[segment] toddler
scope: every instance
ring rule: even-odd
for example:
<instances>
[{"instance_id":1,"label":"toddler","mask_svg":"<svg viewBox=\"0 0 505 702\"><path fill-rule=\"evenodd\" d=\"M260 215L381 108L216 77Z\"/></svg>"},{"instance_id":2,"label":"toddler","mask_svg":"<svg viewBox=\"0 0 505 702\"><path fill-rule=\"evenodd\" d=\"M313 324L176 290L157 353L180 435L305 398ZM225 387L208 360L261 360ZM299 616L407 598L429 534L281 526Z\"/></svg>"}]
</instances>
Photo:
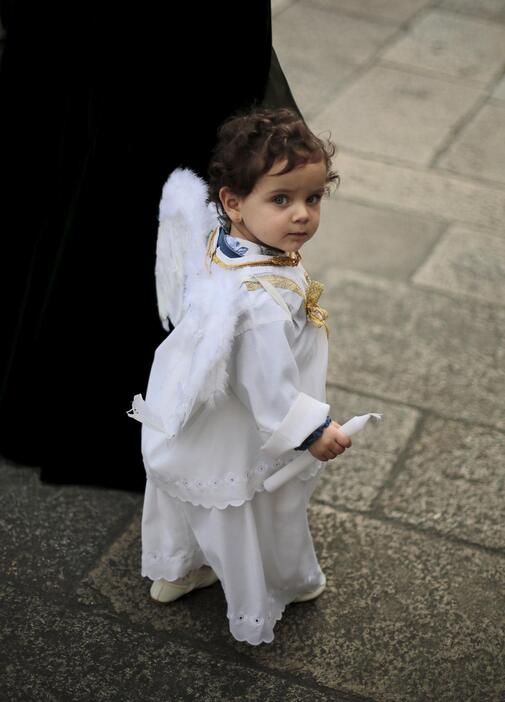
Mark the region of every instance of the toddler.
<instances>
[{"instance_id":1,"label":"toddler","mask_svg":"<svg viewBox=\"0 0 505 702\"><path fill-rule=\"evenodd\" d=\"M142 575L153 579L150 594L154 600L166 603L220 580L226 598L230 632L236 639L254 645L273 642L275 625L288 603L314 600L325 589L325 579L315 553L307 519L307 505L324 463L342 453L352 442L331 419L325 393L328 347L327 312L317 304L323 285L311 280L301 262L300 248L315 235L319 225L321 200L337 177L330 163L336 147L316 137L294 111L258 109L231 117L221 127L209 167L208 184L188 170L175 170L165 185L160 206L156 277L160 317L169 334L155 352L145 400L138 394L128 415L142 422L142 452L147 478L142 519ZM263 489L264 480L299 456L306 451L307 468L272 493Z\"/></svg>"}]
</instances>

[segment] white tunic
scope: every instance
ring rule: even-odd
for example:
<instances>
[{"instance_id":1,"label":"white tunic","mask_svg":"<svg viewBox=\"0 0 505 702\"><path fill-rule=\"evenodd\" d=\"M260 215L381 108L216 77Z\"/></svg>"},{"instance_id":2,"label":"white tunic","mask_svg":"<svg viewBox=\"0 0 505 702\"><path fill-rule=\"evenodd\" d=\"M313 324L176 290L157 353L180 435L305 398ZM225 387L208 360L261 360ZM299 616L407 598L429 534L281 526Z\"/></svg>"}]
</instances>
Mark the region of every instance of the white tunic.
<instances>
[{"instance_id":1,"label":"white tunic","mask_svg":"<svg viewBox=\"0 0 505 702\"><path fill-rule=\"evenodd\" d=\"M241 286L240 313L228 365L229 393L215 408L200 406L179 434L169 441L166 436L144 424L142 428L142 451L147 477L142 524L142 575L155 579L163 577L171 581L204 564L211 565L221 581L227 600L231 631L235 638L254 644L273 641L273 628L284 608L297 595L314 589L325 580L315 556L306 516L306 507L323 463L314 458L302 474L271 495L262 489L264 479L301 454L295 450L330 414L325 392L328 346L326 329L308 320L305 297L310 281L300 261L295 267L267 265L271 258L258 245L244 241L249 250L242 258L227 257L219 248L215 252L212 265L226 266ZM146 395L146 404L156 409L157 391L165 374L170 373L170 359L174 349L185 348L190 354L192 340L183 338L183 323L172 332L156 351ZM273 286L281 304L258 283L258 278Z\"/></svg>"},{"instance_id":2,"label":"white tunic","mask_svg":"<svg viewBox=\"0 0 505 702\"><path fill-rule=\"evenodd\" d=\"M144 424L142 428L142 451L147 477L168 494L196 505L224 508L229 505L238 506L262 489L263 480L301 454L295 450L316 428L323 424L329 412L325 388L328 352L327 329L308 321L304 296L310 281L300 261L296 267L267 265L272 256L261 255L259 245L247 242L249 253L241 258L227 258L218 248L214 258L227 266L241 288L239 319L228 365L229 394L214 408L202 405L195 411L181 432L172 439ZM160 389L173 364L174 354L191 352L191 338L185 338L183 321L156 350L146 394L146 404L156 411L160 401ZM286 307L282 307L252 276L257 276L273 285ZM305 479L316 474L323 465L315 458L300 477Z\"/></svg>"}]
</instances>

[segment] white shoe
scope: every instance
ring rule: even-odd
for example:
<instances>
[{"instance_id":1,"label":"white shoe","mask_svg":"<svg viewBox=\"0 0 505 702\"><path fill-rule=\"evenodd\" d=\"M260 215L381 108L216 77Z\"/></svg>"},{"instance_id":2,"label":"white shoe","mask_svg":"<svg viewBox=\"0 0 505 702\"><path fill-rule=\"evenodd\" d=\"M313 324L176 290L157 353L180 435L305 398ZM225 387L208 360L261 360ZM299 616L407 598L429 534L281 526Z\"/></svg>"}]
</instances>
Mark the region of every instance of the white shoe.
<instances>
[{"instance_id":1,"label":"white shoe","mask_svg":"<svg viewBox=\"0 0 505 702\"><path fill-rule=\"evenodd\" d=\"M309 601L316 598L325 590L326 586L327 585L323 584L313 591L305 593L296 597L292 602L294 603L303 602Z\"/></svg>"},{"instance_id":2,"label":"white shoe","mask_svg":"<svg viewBox=\"0 0 505 702\"><path fill-rule=\"evenodd\" d=\"M211 585L219 579L209 566L203 566L201 568L191 571L184 576L174 581L169 581L162 578L152 582L150 590L150 595L153 600L160 603L167 603L175 600L195 589L200 589Z\"/></svg>"}]
</instances>

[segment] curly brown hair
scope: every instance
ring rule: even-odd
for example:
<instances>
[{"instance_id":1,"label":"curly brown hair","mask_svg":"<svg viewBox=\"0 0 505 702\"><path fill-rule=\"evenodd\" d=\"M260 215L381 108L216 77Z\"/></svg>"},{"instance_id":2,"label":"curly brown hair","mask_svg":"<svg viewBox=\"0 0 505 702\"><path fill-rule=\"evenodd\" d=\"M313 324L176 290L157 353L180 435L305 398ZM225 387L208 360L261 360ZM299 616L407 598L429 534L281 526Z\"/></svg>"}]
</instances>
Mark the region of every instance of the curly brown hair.
<instances>
[{"instance_id":1,"label":"curly brown hair","mask_svg":"<svg viewBox=\"0 0 505 702\"><path fill-rule=\"evenodd\" d=\"M331 158L336 154L336 147L333 142L316 137L297 113L287 108L274 109L257 108L252 111L235 113L222 124L218 131L218 140L211 157L208 169L209 202L215 203L221 223L227 227L230 223L219 198L219 192L222 187L229 187L231 191L240 197L249 195L260 177L269 171L277 160L288 160L280 174L284 174L305 163L313 163L325 159L327 192L329 192L329 183L340 183L340 177L332 168Z\"/></svg>"}]
</instances>

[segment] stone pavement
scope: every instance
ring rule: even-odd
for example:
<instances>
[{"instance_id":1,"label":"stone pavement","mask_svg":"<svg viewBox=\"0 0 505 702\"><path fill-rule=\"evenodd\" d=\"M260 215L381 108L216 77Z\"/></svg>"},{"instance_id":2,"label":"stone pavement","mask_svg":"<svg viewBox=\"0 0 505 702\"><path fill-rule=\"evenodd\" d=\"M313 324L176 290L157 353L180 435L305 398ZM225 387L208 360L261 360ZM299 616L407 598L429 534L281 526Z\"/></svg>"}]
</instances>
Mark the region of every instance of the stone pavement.
<instances>
[{"instance_id":1,"label":"stone pavement","mask_svg":"<svg viewBox=\"0 0 505 702\"><path fill-rule=\"evenodd\" d=\"M224 597L219 584L163 608L148 599L149 581L139 576L141 495L120 491L41 485L36 470L4 463L0 467L1 578L0 699L11 701L261 700L367 702L505 702L505 68L505 0L279 0L273 2L275 46L298 103L314 131L330 131L340 150L335 162L342 184L326 203L320 232L303 250L305 267L327 287L321 302L330 311L331 347L328 390L333 416L340 421L364 411L383 411L383 426L356 435L352 449L328 465L311 507L310 519L321 564L328 577L328 590L315 602L288 607L272 644L253 647L233 641L228 632Z\"/></svg>"}]
</instances>

